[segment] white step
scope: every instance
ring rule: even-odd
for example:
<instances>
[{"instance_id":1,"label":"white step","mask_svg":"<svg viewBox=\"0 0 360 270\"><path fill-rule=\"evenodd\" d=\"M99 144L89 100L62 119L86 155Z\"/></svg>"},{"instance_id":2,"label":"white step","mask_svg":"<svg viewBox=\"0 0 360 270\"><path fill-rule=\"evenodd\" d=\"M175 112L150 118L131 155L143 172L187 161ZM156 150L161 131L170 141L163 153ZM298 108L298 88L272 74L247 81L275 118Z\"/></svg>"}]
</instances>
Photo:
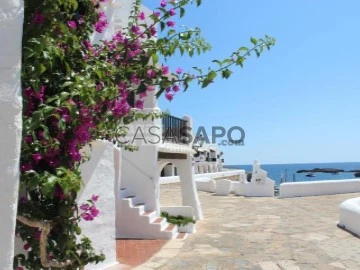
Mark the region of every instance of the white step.
<instances>
[{"instance_id":1,"label":"white step","mask_svg":"<svg viewBox=\"0 0 360 270\"><path fill-rule=\"evenodd\" d=\"M161 231L163 231L165 236L169 239L174 239L178 234L178 226L173 224L167 223L168 225Z\"/></svg>"}]
</instances>

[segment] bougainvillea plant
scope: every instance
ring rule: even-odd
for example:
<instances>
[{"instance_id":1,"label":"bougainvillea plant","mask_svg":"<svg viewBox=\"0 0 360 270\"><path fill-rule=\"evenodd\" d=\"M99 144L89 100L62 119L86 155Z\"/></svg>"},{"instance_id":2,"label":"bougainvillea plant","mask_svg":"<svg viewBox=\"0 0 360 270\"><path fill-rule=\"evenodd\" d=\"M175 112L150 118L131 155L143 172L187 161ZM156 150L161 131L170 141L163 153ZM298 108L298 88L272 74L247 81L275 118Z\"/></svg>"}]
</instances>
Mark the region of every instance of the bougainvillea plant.
<instances>
[{"instance_id":1,"label":"bougainvillea plant","mask_svg":"<svg viewBox=\"0 0 360 270\"><path fill-rule=\"evenodd\" d=\"M217 75L227 79L231 74L231 66L242 66L245 59L253 53L259 56L263 50L274 45L274 38L259 39L251 38L251 48L241 47L222 61L214 60L216 67L207 69L205 74L199 67L190 72L185 72L180 68L171 71L169 66L159 63L159 56L167 58L177 53L190 55L203 53L210 49L210 45L202 38L199 28L178 31L173 16L184 17L187 4L201 5L201 0L160 1L160 7L147 17L141 10L141 0L134 1L127 26L116 31L110 39L96 43L92 42L92 34L105 32L109 23L103 8L107 0L25 0L22 76L24 108L23 113L23 137L21 157L21 184L16 233L24 242L24 254L18 254L14 259L14 269L82 269L86 264L104 261L104 255L96 253L89 239L81 235L81 222L90 222L101 213L101 209L97 209L95 204L99 197L95 195L85 203L78 205L76 199L82 183L79 165L88 158L82 155L80 150L86 145L97 139L111 140L117 136L117 126L131 123L136 120L162 116L155 113L146 113L142 111L144 98L149 94L164 95L170 101L180 89L186 90L191 82L196 82L205 87L212 83ZM138 97L132 108L129 98L135 92Z\"/></svg>"}]
</instances>

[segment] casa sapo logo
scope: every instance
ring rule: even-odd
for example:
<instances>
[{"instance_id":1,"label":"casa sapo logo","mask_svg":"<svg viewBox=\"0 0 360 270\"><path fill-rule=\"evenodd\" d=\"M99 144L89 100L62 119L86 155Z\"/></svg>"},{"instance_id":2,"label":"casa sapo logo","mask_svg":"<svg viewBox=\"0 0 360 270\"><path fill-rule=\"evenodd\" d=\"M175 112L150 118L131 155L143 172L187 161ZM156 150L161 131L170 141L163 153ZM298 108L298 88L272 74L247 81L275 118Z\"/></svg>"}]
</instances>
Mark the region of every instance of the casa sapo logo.
<instances>
[{"instance_id":1,"label":"casa sapo logo","mask_svg":"<svg viewBox=\"0 0 360 270\"><path fill-rule=\"evenodd\" d=\"M116 133L116 141L123 145L131 145L152 144L154 145L168 142L187 145L192 143L200 145L207 144L217 144L220 146L244 146L245 134L244 129L239 126L233 126L227 129L221 126L215 126L211 127L211 132L208 132L204 126L200 126L195 133L193 129L187 126L179 127L161 127L153 125L152 126L140 125L130 127L128 126L119 126Z\"/></svg>"}]
</instances>

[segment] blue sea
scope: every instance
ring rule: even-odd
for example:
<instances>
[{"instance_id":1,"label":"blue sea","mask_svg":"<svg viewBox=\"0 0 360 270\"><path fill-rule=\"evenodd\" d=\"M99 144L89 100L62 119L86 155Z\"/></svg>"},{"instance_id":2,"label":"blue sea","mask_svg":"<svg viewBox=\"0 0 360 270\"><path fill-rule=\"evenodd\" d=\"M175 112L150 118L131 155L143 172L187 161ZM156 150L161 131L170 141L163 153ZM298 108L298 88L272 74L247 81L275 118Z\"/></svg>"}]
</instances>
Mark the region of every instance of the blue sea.
<instances>
[{"instance_id":1,"label":"blue sea","mask_svg":"<svg viewBox=\"0 0 360 270\"><path fill-rule=\"evenodd\" d=\"M306 181L332 180L351 179L355 179L354 172L341 172L337 174L325 173L314 173L314 177L308 177L304 176L308 173L296 173L296 171L301 170L307 170L317 168L328 168L341 169L346 171L353 170L360 170L360 162L345 162L343 163L314 163L292 164L261 164L262 169L268 172L268 177L275 181L275 185L278 186L281 182ZM252 165L226 165L225 168L236 169L243 169L249 172L252 172Z\"/></svg>"}]
</instances>

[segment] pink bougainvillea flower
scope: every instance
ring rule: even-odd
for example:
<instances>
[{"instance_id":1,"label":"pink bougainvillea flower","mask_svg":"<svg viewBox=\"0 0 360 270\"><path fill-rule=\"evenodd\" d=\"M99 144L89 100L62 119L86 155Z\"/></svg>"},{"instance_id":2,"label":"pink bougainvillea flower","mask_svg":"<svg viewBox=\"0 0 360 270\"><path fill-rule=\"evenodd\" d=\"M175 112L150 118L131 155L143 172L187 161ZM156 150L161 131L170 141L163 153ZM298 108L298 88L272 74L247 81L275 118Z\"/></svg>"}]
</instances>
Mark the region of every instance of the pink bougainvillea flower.
<instances>
[{"instance_id":1,"label":"pink bougainvillea flower","mask_svg":"<svg viewBox=\"0 0 360 270\"><path fill-rule=\"evenodd\" d=\"M43 24L45 20L45 16L41 13L37 11L36 10L33 16L32 23L34 25L39 25Z\"/></svg>"},{"instance_id":2,"label":"pink bougainvillea flower","mask_svg":"<svg viewBox=\"0 0 360 270\"><path fill-rule=\"evenodd\" d=\"M142 21L143 20L145 20L145 13L144 12L140 12L138 15L138 19Z\"/></svg>"},{"instance_id":3,"label":"pink bougainvillea flower","mask_svg":"<svg viewBox=\"0 0 360 270\"><path fill-rule=\"evenodd\" d=\"M90 213L92 216L94 218L98 216L100 212L95 206L92 206L89 208L90 212Z\"/></svg>"},{"instance_id":4,"label":"pink bougainvillea flower","mask_svg":"<svg viewBox=\"0 0 360 270\"><path fill-rule=\"evenodd\" d=\"M135 108L142 109L144 108L144 101L140 100L137 100L135 103Z\"/></svg>"},{"instance_id":5,"label":"pink bougainvillea flower","mask_svg":"<svg viewBox=\"0 0 360 270\"><path fill-rule=\"evenodd\" d=\"M176 69L176 73L180 75L183 71L183 69L179 67Z\"/></svg>"},{"instance_id":6,"label":"pink bougainvillea flower","mask_svg":"<svg viewBox=\"0 0 360 270\"><path fill-rule=\"evenodd\" d=\"M174 27L175 26L175 22L173 21L167 21L166 24L168 27Z\"/></svg>"},{"instance_id":7,"label":"pink bougainvillea flower","mask_svg":"<svg viewBox=\"0 0 360 270\"><path fill-rule=\"evenodd\" d=\"M146 74L148 78L154 78L156 76L156 72L154 70L150 69L148 70L147 70Z\"/></svg>"},{"instance_id":8,"label":"pink bougainvillea flower","mask_svg":"<svg viewBox=\"0 0 360 270\"><path fill-rule=\"evenodd\" d=\"M167 4L165 0L162 0L160 3L161 8L162 7L166 7Z\"/></svg>"},{"instance_id":9,"label":"pink bougainvillea flower","mask_svg":"<svg viewBox=\"0 0 360 270\"><path fill-rule=\"evenodd\" d=\"M180 89L181 88L177 85L174 85L172 88L172 89L174 92L178 92Z\"/></svg>"},{"instance_id":10,"label":"pink bougainvillea flower","mask_svg":"<svg viewBox=\"0 0 360 270\"><path fill-rule=\"evenodd\" d=\"M41 154L39 153L35 153L33 155L32 153L32 158L34 161L36 165L42 158Z\"/></svg>"},{"instance_id":11,"label":"pink bougainvillea flower","mask_svg":"<svg viewBox=\"0 0 360 270\"><path fill-rule=\"evenodd\" d=\"M32 165L28 163L23 163L25 164L21 164L20 169L23 174L24 172L32 170Z\"/></svg>"},{"instance_id":12,"label":"pink bougainvillea flower","mask_svg":"<svg viewBox=\"0 0 360 270\"><path fill-rule=\"evenodd\" d=\"M99 196L100 195L94 195L96 194L92 195L91 199L94 203L95 202L98 200Z\"/></svg>"},{"instance_id":13,"label":"pink bougainvillea flower","mask_svg":"<svg viewBox=\"0 0 360 270\"><path fill-rule=\"evenodd\" d=\"M75 21L68 21L67 25L70 27L68 28L75 29L77 28L77 25Z\"/></svg>"},{"instance_id":14,"label":"pink bougainvillea flower","mask_svg":"<svg viewBox=\"0 0 360 270\"><path fill-rule=\"evenodd\" d=\"M44 131L43 130L39 130L36 135L38 136L36 137L40 140L42 140L44 137Z\"/></svg>"},{"instance_id":15,"label":"pink bougainvillea flower","mask_svg":"<svg viewBox=\"0 0 360 270\"><path fill-rule=\"evenodd\" d=\"M90 207L86 204L82 204L79 208L84 211L87 211L89 208Z\"/></svg>"},{"instance_id":16,"label":"pink bougainvillea flower","mask_svg":"<svg viewBox=\"0 0 360 270\"><path fill-rule=\"evenodd\" d=\"M157 32L156 28L154 26L150 28L150 32L151 36L155 36Z\"/></svg>"},{"instance_id":17,"label":"pink bougainvillea flower","mask_svg":"<svg viewBox=\"0 0 360 270\"><path fill-rule=\"evenodd\" d=\"M80 216L86 221L92 221L94 219L92 215L88 213L84 213Z\"/></svg>"},{"instance_id":18,"label":"pink bougainvillea flower","mask_svg":"<svg viewBox=\"0 0 360 270\"><path fill-rule=\"evenodd\" d=\"M102 33L108 25L107 17L106 16L104 12L99 12L99 18L98 23L97 21L95 25L95 29L98 33Z\"/></svg>"},{"instance_id":19,"label":"pink bougainvillea flower","mask_svg":"<svg viewBox=\"0 0 360 270\"><path fill-rule=\"evenodd\" d=\"M139 26L134 25L134 26L131 27L131 31L136 34L139 34L141 30Z\"/></svg>"},{"instance_id":20,"label":"pink bougainvillea flower","mask_svg":"<svg viewBox=\"0 0 360 270\"><path fill-rule=\"evenodd\" d=\"M32 246L28 243L27 243L23 246L24 250L28 251L31 247Z\"/></svg>"},{"instance_id":21,"label":"pink bougainvillea flower","mask_svg":"<svg viewBox=\"0 0 360 270\"><path fill-rule=\"evenodd\" d=\"M162 66L162 74L165 75L169 74L169 67L167 66Z\"/></svg>"},{"instance_id":22,"label":"pink bougainvillea flower","mask_svg":"<svg viewBox=\"0 0 360 270\"><path fill-rule=\"evenodd\" d=\"M176 15L176 13L174 9L173 8L169 10L168 13L171 17L172 16Z\"/></svg>"},{"instance_id":23,"label":"pink bougainvillea flower","mask_svg":"<svg viewBox=\"0 0 360 270\"><path fill-rule=\"evenodd\" d=\"M171 93L167 93L166 92L165 97L168 101L171 101L173 98L173 94Z\"/></svg>"},{"instance_id":24,"label":"pink bougainvillea flower","mask_svg":"<svg viewBox=\"0 0 360 270\"><path fill-rule=\"evenodd\" d=\"M147 91L154 91L155 90L155 86L149 85L146 87Z\"/></svg>"},{"instance_id":25,"label":"pink bougainvillea flower","mask_svg":"<svg viewBox=\"0 0 360 270\"><path fill-rule=\"evenodd\" d=\"M147 92L143 92L139 94L140 98L142 99L146 97L147 97Z\"/></svg>"},{"instance_id":26,"label":"pink bougainvillea flower","mask_svg":"<svg viewBox=\"0 0 360 270\"><path fill-rule=\"evenodd\" d=\"M64 200L65 198L64 192L63 192L62 188L58 185L55 186L54 196L59 200Z\"/></svg>"},{"instance_id":27,"label":"pink bougainvillea flower","mask_svg":"<svg viewBox=\"0 0 360 270\"><path fill-rule=\"evenodd\" d=\"M25 143L30 144L33 142L33 137L31 135L27 135L24 139Z\"/></svg>"},{"instance_id":28,"label":"pink bougainvillea flower","mask_svg":"<svg viewBox=\"0 0 360 270\"><path fill-rule=\"evenodd\" d=\"M141 81L136 75L132 74L130 78L130 80L133 84L138 85L140 85Z\"/></svg>"},{"instance_id":29,"label":"pink bougainvillea flower","mask_svg":"<svg viewBox=\"0 0 360 270\"><path fill-rule=\"evenodd\" d=\"M161 16L161 12L157 11L158 12L153 12L153 15L158 18Z\"/></svg>"}]
</instances>

